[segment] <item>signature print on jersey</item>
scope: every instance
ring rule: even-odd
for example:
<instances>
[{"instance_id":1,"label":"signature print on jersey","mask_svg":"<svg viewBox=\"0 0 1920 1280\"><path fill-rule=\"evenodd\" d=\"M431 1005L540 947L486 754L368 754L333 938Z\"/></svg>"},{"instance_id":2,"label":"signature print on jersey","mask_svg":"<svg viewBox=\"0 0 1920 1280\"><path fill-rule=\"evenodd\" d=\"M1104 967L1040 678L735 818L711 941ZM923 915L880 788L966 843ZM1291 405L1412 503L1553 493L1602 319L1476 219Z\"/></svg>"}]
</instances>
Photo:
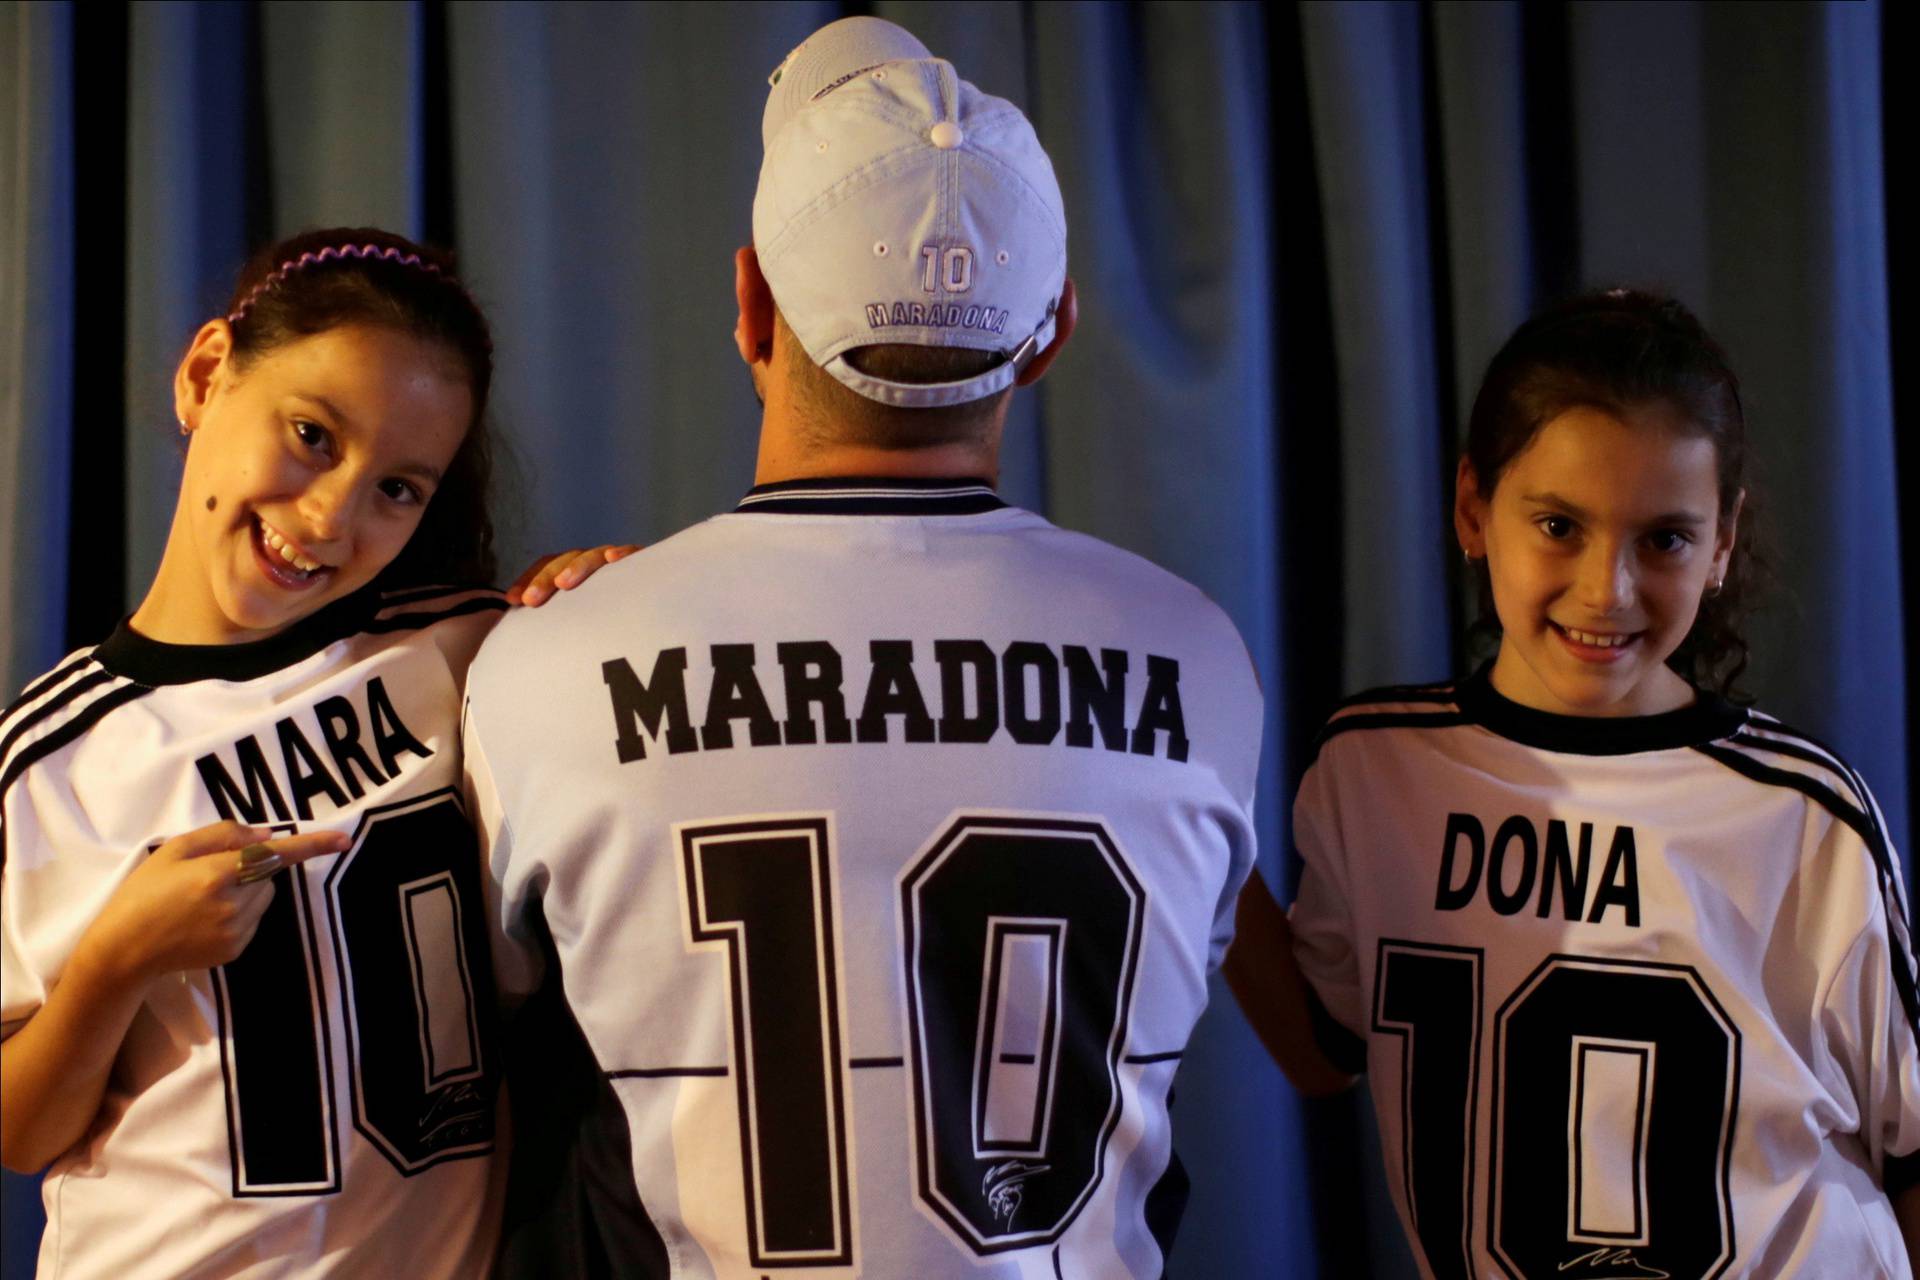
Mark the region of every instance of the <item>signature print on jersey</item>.
<instances>
[{"instance_id":1,"label":"signature print on jersey","mask_svg":"<svg viewBox=\"0 0 1920 1280\"><path fill-rule=\"evenodd\" d=\"M1122 1095L1117 1072L1126 1036L1146 901L1145 890L1103 824L1081 820L980 815L959 817L905 873L901 881L904 966L915 1094L916 1169L921 1201L977 1253L992 1253L1053 1241L1070 1224L1100 1179L1106 1143L1119 1119Z\"/></svg>"},{"instance_id":2,"label":"signature print on jersey","mask_svg":"<svg viewBox=\"0 0 1920 1280\"><path fill-rule=\"evenodd\" d=\"M1399 1043L1398 1069L1382 1073L1399 1089L1403 1117L1398 1176L1426 1265L1439 1280L1471 1277L1474 1177L1459 1178L1475 1161L1479 1072L1491 1070L1494 1088L1487 1149L1491 1175L1485 1237L1498 1264L1512 1280L1584 1280L1596 1276L1704 1280L1723 1274L1736 1255L1729 1176L1739 1089L1741 1036L1731 1019L1692 966L1557 954L1547 957L1495 1012L1491 1053L1481 1044L1483 949L1382 938L1378 944L1372 1030Z\"/></svg>"},{"instance_id":3,"label":"signature print on jersey","mask_svg":"<svg viewBox=\"0 0 1920 1280\"><path fill-rule=\"evenodd\" d=\"M487 1154L493 1149L498 1064L494 1047L494 1003L471 830L449 787L367 812L351 849L336 858L318 893L310 892L307 868L289 867L275 875L276 896L246 952L213 974L226 1091L234 1196L336 1194L341 1189L338 1111L350 1108L354 1126L402 1174L411 1175L443 1161ZM338 1096L332 1048L336 1025L345 1033L351 1106ZM334 964L330 975L320 948L320 928L330 940Z\"/></svg>"}]
</instances>

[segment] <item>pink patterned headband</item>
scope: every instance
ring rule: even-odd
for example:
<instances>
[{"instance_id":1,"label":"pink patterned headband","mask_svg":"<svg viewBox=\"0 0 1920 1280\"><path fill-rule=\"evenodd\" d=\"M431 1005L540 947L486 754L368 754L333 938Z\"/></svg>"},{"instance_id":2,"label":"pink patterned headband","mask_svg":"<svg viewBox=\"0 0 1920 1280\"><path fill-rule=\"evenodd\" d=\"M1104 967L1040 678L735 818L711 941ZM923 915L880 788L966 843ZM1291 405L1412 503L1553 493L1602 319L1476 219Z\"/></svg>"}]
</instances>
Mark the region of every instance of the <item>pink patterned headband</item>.
<instances>
[{"instance_id":1,"label":"pink patterned headband","mask_svg":"<svg viewBox=\"0 0 1920 1280\"><path fill-rule=\"evenodd\" d=\"M348 259L384 261L422 271L442 280L458 290L477 314L477 307L457 282L442 272L438 265L424 260L418 253L402 251L393 247L369 244L330 246L314 251L304 252L297 258L284 261L249 292L227 319L236 326L242 320L258 298L294 273L315 265Z\"/></svg>"}]
</instances>

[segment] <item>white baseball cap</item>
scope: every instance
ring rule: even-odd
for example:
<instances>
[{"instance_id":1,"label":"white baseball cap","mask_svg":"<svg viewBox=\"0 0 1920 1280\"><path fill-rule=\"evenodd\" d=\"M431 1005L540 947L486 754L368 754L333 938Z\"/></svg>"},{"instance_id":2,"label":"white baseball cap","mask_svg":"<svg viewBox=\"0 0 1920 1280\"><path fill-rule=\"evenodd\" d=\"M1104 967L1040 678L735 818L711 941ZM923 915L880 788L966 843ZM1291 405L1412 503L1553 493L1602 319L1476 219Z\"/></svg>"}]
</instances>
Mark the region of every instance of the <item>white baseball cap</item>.
<instances>
[{"instance_id":1,"label":"white baseball cap","mask_svg":"<svg viewBox=\"0 0 1920 1280\"><path fill-rule=\"evenodd\" d=\"M814 33L773 72L763 122L764 157L752 215L757 258L783 317L812 360L862 396L900 406L951 405L984 397L1009 386L1029 358L1051 342L1065 275L1065 218L1054 171L1029 123L1014 104L978 91L902 27L864 15L835 21ZM884 342L1002 352L1008 358L976 377L938 384L901 383L864 374L844 359L855 348Z\"/></svg>"}]
</instances>

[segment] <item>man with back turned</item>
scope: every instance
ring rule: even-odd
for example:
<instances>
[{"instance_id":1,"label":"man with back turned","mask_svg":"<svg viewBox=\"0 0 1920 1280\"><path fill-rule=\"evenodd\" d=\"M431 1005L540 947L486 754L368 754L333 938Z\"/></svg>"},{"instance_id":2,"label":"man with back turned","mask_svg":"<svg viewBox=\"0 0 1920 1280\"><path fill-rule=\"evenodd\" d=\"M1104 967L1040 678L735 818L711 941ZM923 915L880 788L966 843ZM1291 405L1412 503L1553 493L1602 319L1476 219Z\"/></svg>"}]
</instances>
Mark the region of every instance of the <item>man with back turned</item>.
<instances>
[{"instance_id":1,"label":"man with back turned","mask_svg":"<svg viewBox=\"0 0 1920 1280\"><path fill-rule=\"evenodd\" d=\"M755 484L736 507L603 571L582 590L501 624L472 669L466 738L471 791L488 843L502 989L525 994L556 968L596 1072L556 1214L509 1223L507 1270L567 1252L580 1267L647 1276L759 1277L773 1267L873 1277L1159 1277L1184 1190L1169 1131L1168 1090L1231 929L1231 906L1251 863L1261 695L1235 628L1198 590L1141 559L1006 504L995 492L1000 434L1013 389L1040 379L1075 327L1061 197L1048 158L1017 108L977 91L897 25L854 17L820 29L772 74L751 246L736 256L737 345L764 406ZM537 1114L545 1088L528 1082L513 1094L523 1116Z\"/></svg>"}]
</instances>

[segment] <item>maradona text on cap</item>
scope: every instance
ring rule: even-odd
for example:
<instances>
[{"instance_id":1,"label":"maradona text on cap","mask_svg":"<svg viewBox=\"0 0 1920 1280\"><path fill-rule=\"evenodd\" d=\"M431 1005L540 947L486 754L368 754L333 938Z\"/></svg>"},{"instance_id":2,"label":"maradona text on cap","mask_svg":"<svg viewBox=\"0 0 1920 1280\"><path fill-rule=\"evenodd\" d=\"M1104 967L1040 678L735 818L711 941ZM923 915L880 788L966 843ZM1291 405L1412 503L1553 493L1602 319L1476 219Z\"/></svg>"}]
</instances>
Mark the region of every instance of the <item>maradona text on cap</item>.
<instances>
[{"instance_id":1,"label":"maradona text on cap","mask_svg":"<svg viewBox=\"0 0 1920 1280\"><path fill-rule=\"evenodd\" d=\"M1011 383L1028 357L1050 343L1065 275L1066 237L1062 200L1053 169L1028 121L1012 103L980 92L906 31L881 19L855 16L826 26L790 54L773 75L763 123L764 157L753 209L753 234L760 266L786 322L814 362L859 394L893 405L925 406L961 403L995 393ZM978 376L940 384L904 384L864 374L843 359L850 349L880 343L961 347L1002 353L1007 358Z\"/></svg>"}]
</instances>

